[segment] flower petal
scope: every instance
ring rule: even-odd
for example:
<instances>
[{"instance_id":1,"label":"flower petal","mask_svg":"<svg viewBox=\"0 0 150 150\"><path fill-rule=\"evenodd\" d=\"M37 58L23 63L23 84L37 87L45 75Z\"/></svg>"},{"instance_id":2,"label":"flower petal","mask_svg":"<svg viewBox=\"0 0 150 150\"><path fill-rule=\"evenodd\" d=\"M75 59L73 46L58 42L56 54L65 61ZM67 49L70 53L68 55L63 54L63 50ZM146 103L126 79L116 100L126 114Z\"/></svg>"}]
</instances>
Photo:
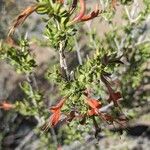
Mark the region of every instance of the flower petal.
<instances>
[{"instance_id":1,"label":"flower petal","mask_svg":"<svg viewBox=\"0 0 150 150\"><path fill-rule=\"evenodd\" d=\"M94 18L98 16L99 12L98 6L100 5L97 4L94 11L93 11L89 14L88 15L84 15L81 19L81 21L87 21Z\"/></svg>"},{"instance_id":2,"label":"flower petal","mask_svg":"<svg viewBox=\"0 0 150 150\"><path fill-rule=\"evenodd\" d=\"M50 111L54 113L59 109L61 109L65 101L65 99L61 99L63 100L59 100L61 101L55 106L50 107Z\"/></svg>"},{"instance_id":3,"label":"flower petal","mask_svg":"<svg viewBox=\"0 0 150 150\"><path fill-rule=\"evenodd\" d=\"M102 105L98 100L94 99L85 99L85 101L90 107L94 109L97 109L101 108Z\"/></svg>"},{"instance_id":4,"label":"flower petal","mask_svg":"<svg viewBox=\"0 0 150 150\"><path fill-rule=\"evenodd\" d=\"M50 123L52 127L56 125L58 122L60 118L61 112L62 111L58 110L56 112L51 115L50 119Z\"/></svg>"},{"instance_id":5,"label":"flower petal","mask_svg":"<svg viewBox=\"0 0 150 150\"><path fill-rule=\"evenodd\" d=\"M88 110L87 114L90 116L97 115L98 113L98 111L94 109L90 109L92 110Z\"/></svg>"},{"instance_id":6,"label":"flower petal","mask_svg":"<svg viewBox=\"0 0 150 150\"><path fill-rule=\"evenodd\" d=\"M80 0L80 4L81 8L79 14L70 22L71 24L75 22L80 21L83 16L84 16L86 8L85 1L84 0Z\"/></svg>"}]
</instances>

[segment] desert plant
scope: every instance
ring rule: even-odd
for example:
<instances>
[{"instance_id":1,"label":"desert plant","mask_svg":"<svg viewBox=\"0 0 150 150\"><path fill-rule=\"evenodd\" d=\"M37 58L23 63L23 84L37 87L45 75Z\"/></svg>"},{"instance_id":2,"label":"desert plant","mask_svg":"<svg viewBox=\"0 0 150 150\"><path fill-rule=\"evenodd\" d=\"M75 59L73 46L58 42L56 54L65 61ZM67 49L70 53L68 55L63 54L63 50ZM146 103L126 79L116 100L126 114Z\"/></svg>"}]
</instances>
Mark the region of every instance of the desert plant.
<instances>
[{"instance_id":1,"label":"desert plant","mask_svg":"<svg viewBox=\"0 0 150 150\"><path fill-rule=\"evenodd\" d=\"M49 67L45 75L46 79L57 86L60 99L55 106L50 106L51 117L47 118L49 114L43 100L43 95L40 90L34 88L31 82L33 76L37 65L31 52L26 38L21 40L19 48L2 45L1 58L7 60L11 65L15 67L16 71L25 75L25 81L19 85L26 96L22 101L17 101L11 108L25 116L35 116L38 122L38 127L43 130L49 130L53 133L53 127L57 131L59 127L60 134L67 133L68 137L63 142L69 143L72 139L79 139L82 134L90 132L91 127L94 127L95 131L95 137L98 137L99 132L101 132L101 124L108 124L117 125L124 127L131 116L130 113L123 113L129 105L129 101L142 81L142 73L143 71L142 66L147 60L149 56L148 50L150 46L147 39L140 42L140 36L135 34L136 28L140 33L140 26L147 18L148 13L150 9L150 5L148 1L144 1L146 8L138 14L137 18L132 18L126 5L131 5L131 1L127 0L120 0L120 4L125 5L125 10L124 16L126 23L124 26L119 27L115 27L100 40L97 34L92 27L82 33L87 34L90 42L87 45L91 52L87 58L82 58L77 46L77 37L83 24L96 18L100 17L108 22L111 27L113 27L112 19L116 11L118 2L114 0L107 2L103 1L95 6L94 10L87 14L86 3L84 0L76 0L64 2L63 0L39 0L33 5L28 7L23 11L18 16L11 27L8 36L11 36L15 29L26 20L28 16L35 12L40 15L44 16L43 21L45 25L44 35L49 46L54 48L54 49L59 56L59 64ZM77 66L73 64L71 68L67 67L70 65L67 55L71 54L75 46L79 64ZM126 68L123 73L119 72L122 68ZM131 64L126 67L125 63ZM2 103L1 108L5 107ZM58 139L61 140L58 133ZM66 127L62 127L65 123ZM56 147L60 144L56 143ZM73 136L76 132L76 136L72 137ZM116 80L113 79L115 75ZM124 107L122 109L122 103Z\"/></svg>"}]
</instances>

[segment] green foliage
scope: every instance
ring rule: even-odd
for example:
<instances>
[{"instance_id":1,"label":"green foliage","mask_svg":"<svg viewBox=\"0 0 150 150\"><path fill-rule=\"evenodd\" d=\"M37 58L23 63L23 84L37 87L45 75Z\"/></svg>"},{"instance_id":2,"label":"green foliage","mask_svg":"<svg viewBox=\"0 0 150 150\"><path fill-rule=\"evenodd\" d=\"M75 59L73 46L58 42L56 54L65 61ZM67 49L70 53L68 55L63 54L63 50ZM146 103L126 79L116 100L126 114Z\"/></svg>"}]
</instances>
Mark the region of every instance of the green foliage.
<instances>
[{"instance_id":1,"label":"green foliage","mask_svg":"<svg viewBox=\"0 0 150 150\"><path fill-rule=\"evenodd\" d=\"M48 81L54 82L57 84L60 90L62 97L66 97L68 99L65 106L64 111L68 111L73 106L83 114L87 111L88 108L84 101L86 97L85 97L84 93L86 89L93 89L93 86L96 90L97 89L101 86L100 79L101 75L106 74L104 73L112 74L114 69L113 69L119 61L119 58L116 58L116 54L108 56L106 55L111 51L104 49L99 49L93 57L94 58L87 59L85 63L81 66L78 67L74 70L73 79L68 82L69 81L64 80L62 75L61 74L60 70L57 69L57 67L48 70L46 78L50 80ZM108 58L107 62L105 62L105 58ZM99 97L101 97L100 94Z\"/></svg>"},{"instance_id":2,"label":"green foliage","mask_svg":"<svg viewBox=\"0 0 150 150\"><path fill-rule=\"evenodd\" d=\"M36 63L32 56L28 46L29 46L27 40L21 40L20 43L20 49L13 47L9 47L6 49L7 48L2 48L1 58L7 60L7 62L11 64L16 70L19 73L28 73L32 72L35 67L36 67ZM5 49L4 51L2 50Z\"/></svg>"},{"instance_id":3,"label":"green foliage","mask_svg":"<svg viewBox=\"0 0 150 150\"><path fill-rule=\"evenodd\" d=\"M111 22L111 20L112 20L115 13L113 13L115 12L110 9L106 9L108 10L103 11L101 15L105 20Z\"/></svg>"},{"instance_id":4,"label":"green foliage","mask_svg":"<svg viewBox=\"0 0 150 150\"><path fill-rule=\"evenodd\" d=\"M69 11L65 9L62 5L62 4L51 1L39 1L43 3L41 5L39 2L40 7L37 9L37 13L42 14L47 14L48 18L45 18L44 21L46 22L46 26L45 31L44 33L49 40L51 46L52 46L57 50L59 46L59 42L57 41L65 41L65 45L67 45L68 44L70 40L69 39L75 34L76 30L73 26L68 25L69 20L70 16L70 15Z\"/></svg>"},{"instance_id":5,"label":"green foliage","mask_svg":"<svg viewBox=\"0 0 150 150\"><path fill-rule=\"evenodd\" d=\"M61 142L61 136L63 135L65 140L64 141L63 140L64 144L68 144L69 146L70 142L71 141L80 141L80 143L83 142L83 137L87 135L91 132L91 128L92 122L90 122L88 121L86 125L80 125L80 122L76 121L74 121L72 122L68 125L60 129L58 137L58 140L59 138Z\"/></svg>"},{"instance_id":6,"label":"green foliage","mask_svg":"<svg viewBox=\"0 0 150 150\"><path fill-rule=\"evenodd\" d=\"M29 116L39 116L44 117L44 113L46 112L45 107L43 101L43 97L41 93L37 91L32 89L32 87L29 82L24 81L20 86L22 90L25 94L25 98L21 101L17 101L15 105L16 105L16 110L20 112L22 114L26 116L26 115Z\"/></svg>"}]
</instances>

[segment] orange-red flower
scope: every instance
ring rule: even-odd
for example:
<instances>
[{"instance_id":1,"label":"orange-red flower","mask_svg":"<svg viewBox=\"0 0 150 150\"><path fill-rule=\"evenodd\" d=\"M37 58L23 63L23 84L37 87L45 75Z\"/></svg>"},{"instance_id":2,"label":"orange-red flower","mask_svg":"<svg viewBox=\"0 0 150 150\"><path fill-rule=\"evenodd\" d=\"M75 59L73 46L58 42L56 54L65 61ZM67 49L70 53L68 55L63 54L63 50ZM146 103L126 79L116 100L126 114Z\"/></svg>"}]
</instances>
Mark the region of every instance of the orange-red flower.
<instances>
[{"instance_id":1,"label":"orange-red flower","mask_svg":"<svg viewBox=\"0 0 150 150\"><path fill-rule=\"evenodd\" d=\"M81 8L79 14L70 22L73 23L81 20L82 16L83 17L86 10L85 0L84 2L84 0L80 0L80 4Z\"/></svg>"},{"instance_id":2,"label":"orange-red flower","mask_svg":"<svg viewBox=\"0 0 150 150\"><path fill-rule=\"evenodd\" d=\"M112 116L108 114L104 113L102 113L98 110L102 107L102 105L98 100L94 99L86 99L85 101L91 108L92 109L88 110L87 115L91 116L96 115L97 115L103 120L107 122L113 123L114 120Z\"/></svg>"},{"instance_id":3,"label":"orange-red flower","mask_svg":"<svg viewBox=\"0 0 150 150\"><path fill-rule=\"evenodd\" d=\"M50 124L52 127L56 125L59 121L61 114L61 109L65 101L65 99L62 99L56 106L52 106L50 109L51 112L53 113L50 118Z\"/></svg>"},{"instance_id":4,"label":"orange-red flower","mask_svg":"<svg viewBox=\"0 0 150 150\"><path fill-rule=\"evenodd\" d=\"M88 21L89 20L94 18L98 16L99 12L99 7L98 9L99 5L98 4L96 5L95 10L90 13L91 14L85 15L86 9L86 7L85 0L80 0L79 3L80 1L80 6L81 8L79 14L69 23L72 24L76 22ZM75 8L77 4L75 3L78 1L74 1L72 8L74 11L74 6Z\"/></svg>"},{"instance_id":5,"label":"orange-red flower","mask_svg":"<svg viewBox=\"0 0 150 150\"><path fill-rule=\"evenodd\" d=\"M87 114L90 116L94 115L98 115L99 113L99 109L100 109L102 105L98 100L94 99L87 98L86 100L85 98L85 103L87 103L90 107L92 109L88 110Z\"/></svg>"},{"instance_id":6,"label":"orange-red flower","mask_svg":"<svg viewBox=\"0 0 150 150\"><path fill-rule=\"evenodd\" d=\"M87 21L92 19L98 16L99 12L99 5L97 4L94 11L93 11L89 14L88 15L84 15L81 19L81 21Z\"/></svg>"},{"instance_id":7,"label":"orange-red flower","mask_svg":"<svg viewBox=\"0 0 150 150\"><path fill-rule=\"evenodd\" d=\"M9 110L14 108L14 105L5 101L0 104L0 108L4 110Z\"/></svg>"}]
</instances>

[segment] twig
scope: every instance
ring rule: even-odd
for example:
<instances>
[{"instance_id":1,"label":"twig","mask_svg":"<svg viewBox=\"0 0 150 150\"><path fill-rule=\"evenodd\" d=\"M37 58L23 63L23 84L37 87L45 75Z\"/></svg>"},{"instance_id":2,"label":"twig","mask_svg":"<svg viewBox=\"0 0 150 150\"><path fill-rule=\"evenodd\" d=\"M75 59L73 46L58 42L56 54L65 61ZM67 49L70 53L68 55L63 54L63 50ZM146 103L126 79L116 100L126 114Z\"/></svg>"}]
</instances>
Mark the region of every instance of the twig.
<instances>
[{"instance_id":1,"label":"twig","mask_svg":"<svg viewBox=\"0 0 150 150\"><path fill-rule=\"evenodd\" d=\"M50 129L52 133L52 138L56 146L57 148L58 146L57 136L54 129L52 128L50 128Z\"/></svg>"},{"instance_id":2,"label":"twig","mask_svg":"<svg viewBox=\"0 0 150 150\"><path fill-rule=\"evenodd\" d=\"M90 35L92 32L91 26L92 22L91 20L89 24L89 22L86 22L86 24L88 28ZM97 49L97 44L93 38L94 37L91 37L93 45L94 45L95 49Z\"/></svg>"},{"instance_id":3,"label":"twig","mask_svg":"<svg viewBox=\"0 0 150 150\"><path fill-rule=\"evenodd\" d=\"M112 101L111 103L105 106L100 109L99 108L99 112L107 112L107 110L113 106L114 106L114 103Z\"/></svg>"},{"instance_id":4,"label":"twig","mask_svg":"<svg viewBox=\"0 0 150 150\"><path fill-rule=\"evenodd\" d=\"M37 91L39 89L38 86L37 81L35 77L34 73L31 73L31 78L32 76L33 83Z\"/></svg>"},{"instance_id":5,"label":"twig","mask_svg":"<svg viewBox=\"0 0 150 150\"><path fill-rule=\"evenodd\" d=\"M63 71L64 69L67 79L69 79L69 73L67 65L66 60L64 53L64 48L62 40L59 44L59 54L60 62L60 66L62 69Z\"/></svg>"},{"instance_id":6,"label":"twig","mask_svg":"<svg viewBox=\"0 0 150 150\"><path fill-rule=\"evenodd\" d=\"M105 8L104 1L103 0L99 0L101 5L103 11Z\"/></svg>"},{"instance_id":7,"label":"twig","mask_svg":"<svg viewBox=\"0 0 150 150\"><path fill-rule=\"evenodd\" d=\"M141 16L141 14L138 15L137 9L139 7L139 4L138 3L137 0L134 0L134 2L132 6L131 13L130 14L128 9L127 6L124 7L125 8L125 11L127 15L130 22L130 23L134 23L140 19ZM136 18L134 18L135 15L136 14L137 17ZM138 16L137 15L138 15Z\"/></svg>"},{"instance_id":8,"label":"twig","mask_svg":"<svg viewBox=\"0 0 150 150\"><path fill-rule=\"evenodd\" d=\"M138 46L142 44L149 43L150 42L150 38L147 38L142 41L137 41L139 42L134 45L137 46Z\"/></svg>"},{"instance_id":9,"label":"twig","mask_svg":"<svg viewBox=\"0 0 150 150\"><path fill-rule=\"evenodd\" d=\"M31 97L33 97L34 93L33 90L33 89L31 85L30 75L28 74L26 74L26 79L29 84L30 92ZM33 104L36 108L37 107L36 100L33 98L32 99Z\"/></svg>"},{"instance_id":10,"label":"twig","mask_svg":"<svg viewBox=\"0 0 150 150\"><path fill-rule=\"evenodd\" d=\"M74 37L76 50L78 59L80 65L82 65L82 60L80 52L80 48L78 43L76 37Z\"/></svg>"},{"instance_id":11,"label":"twig","mask_svg":"<svg viewBox=\"0 0 150 150\"><path fill-rule=\"evenodd\" d=\"M136 16L138 12L139 4L137 0L134 0L134 2L132 6L132 8L130 14L130 15L132 19L136 17L134 16Z\"/></svg>"},{"instance_id":12,"label":"twig","mask_svg":"<svg viewBox=\"0 0 150 150\"><path fill-rule=\"evenodd\" d=\"M17 150L21 150L26 143L30 141L34 134L33 130L32 132L31 130L24 138L17 147L17 148L14 149Z\"/></svg>"}]
</instances>

